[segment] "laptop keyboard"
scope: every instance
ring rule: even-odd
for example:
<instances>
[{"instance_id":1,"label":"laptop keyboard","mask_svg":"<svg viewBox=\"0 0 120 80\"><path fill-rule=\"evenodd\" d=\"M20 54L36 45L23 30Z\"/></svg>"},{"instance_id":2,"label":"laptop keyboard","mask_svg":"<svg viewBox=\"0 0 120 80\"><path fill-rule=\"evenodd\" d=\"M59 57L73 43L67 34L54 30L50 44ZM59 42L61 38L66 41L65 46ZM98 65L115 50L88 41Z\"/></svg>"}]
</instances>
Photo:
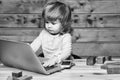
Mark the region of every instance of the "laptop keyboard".
<instances>
[{"instance_id":1,"label":"laptop keyboard","mask_svg":"<svg viewBox=\"0 0 120 80\"><path fill-rule=\"evenodd\" d=\"M46 71L53 69L59 66L55 65L52 65L54 66L50 66L44 67Z\"/></svg>"}]
</instances>

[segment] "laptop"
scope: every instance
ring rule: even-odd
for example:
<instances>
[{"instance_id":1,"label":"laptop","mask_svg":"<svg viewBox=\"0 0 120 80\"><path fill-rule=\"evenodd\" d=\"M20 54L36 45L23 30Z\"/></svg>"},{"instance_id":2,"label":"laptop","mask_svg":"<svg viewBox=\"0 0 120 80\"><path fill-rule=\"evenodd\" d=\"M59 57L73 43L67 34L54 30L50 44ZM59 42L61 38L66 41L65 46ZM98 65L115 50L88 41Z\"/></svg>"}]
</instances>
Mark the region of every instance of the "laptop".
<instances>
[{"instance_id":1,"label":"laptop","mask_svg":"<svg viewBox=\"0 0 120 80\"><path fill-rule=\"evenodd\" d=\"M32 71L33 72L45 74L49 74L62 70L61 66L59 64L54 66L48 67L43 67L42 63L46 60L48 59L46 59L41 57L37 57L37 56L33 51L29 44L23 42L19 42L4 40L0 40L0 59L3 64L7 66L16 68L24 70Z\"/></svg>"}]
</instances>

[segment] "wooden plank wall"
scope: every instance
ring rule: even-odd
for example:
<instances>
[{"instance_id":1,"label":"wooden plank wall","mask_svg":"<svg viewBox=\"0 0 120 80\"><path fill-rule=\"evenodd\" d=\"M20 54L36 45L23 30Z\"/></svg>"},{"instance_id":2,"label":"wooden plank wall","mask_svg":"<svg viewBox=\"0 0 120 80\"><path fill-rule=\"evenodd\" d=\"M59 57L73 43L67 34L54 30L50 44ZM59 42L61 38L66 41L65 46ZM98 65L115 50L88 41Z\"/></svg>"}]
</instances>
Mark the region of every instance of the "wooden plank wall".
<instances>
[{"instance_id":1,"label":"wooden plank wall","mask_svg":"<svg viewBox=\"0 0 120 80\"><path fill-rule=\"evenodd\" d=\"M73 54L80 56L102 56L100 55L109 56L120 56L120 7L120 0L58 0L70 5L72 9L72 26L74 30L73 33L73 39L72 37L73 43ZM41 30L42 26L41 12L43 7L47 2L48 1L54 1L52 0L6 0L1 0L0 20L0 39L10 40L19 41L30 42L34 40L38 35ZM40 11L37 10L40 9ZM17 6L17 11L16 9Z\"/></svg>"}]
</instances>

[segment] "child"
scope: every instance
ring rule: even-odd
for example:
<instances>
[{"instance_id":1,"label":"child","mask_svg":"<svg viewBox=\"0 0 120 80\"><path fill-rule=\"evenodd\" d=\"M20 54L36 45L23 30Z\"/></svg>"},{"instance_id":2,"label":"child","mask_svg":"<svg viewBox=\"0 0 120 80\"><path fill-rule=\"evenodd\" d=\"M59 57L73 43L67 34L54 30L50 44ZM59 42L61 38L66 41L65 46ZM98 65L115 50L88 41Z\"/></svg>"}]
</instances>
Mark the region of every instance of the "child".
<instances>
[{"instance_id":1,"label":"child","mask_svg":"<svg viewBox=\"0 0 120 80\"><path fill-rule=\"evenodd\" d=\"M71 45L72 43L71 38L71 34L70 34L72 29L70 25L71 23L71 11L70 7L61 2L50 2L52 3L48 3L43 10L42 15L43 18L45 23L44 28L39 35L31 44L31 46L34 52L36 52L41 46L42 48L42 50L45 58L48 58L48 61L45 61L43 65L43 66L48 67L46 66L51 66L57 63L59 63L63 60L70 56L71 52Z\"/></svg>"}]
</instances>

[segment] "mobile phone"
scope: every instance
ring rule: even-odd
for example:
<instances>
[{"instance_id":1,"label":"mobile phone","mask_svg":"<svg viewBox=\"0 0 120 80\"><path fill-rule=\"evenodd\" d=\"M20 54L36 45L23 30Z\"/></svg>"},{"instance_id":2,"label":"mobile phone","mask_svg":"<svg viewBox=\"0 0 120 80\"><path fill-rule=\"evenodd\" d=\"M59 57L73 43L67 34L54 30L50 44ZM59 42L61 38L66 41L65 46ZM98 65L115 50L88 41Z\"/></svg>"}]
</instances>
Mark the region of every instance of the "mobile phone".
<instances>
[{"instance_id":1,"label":"mobile phone","mask_svg":"<svg viewBox=\"0 0 120 80\"><path fill-rule=\"evenodd\" d=\"M66 60L64 61L63 61L61 65L70 65L71 63L71 61Z\"/></svg>"},{"instance_id":2,"label":"mobile phone","mask_svg":"<svg viewBox=\"0 0 120 80\"><path fill-rule=\"evenodd\" d=\"M70 60L64 60L63 62L62 60L61 67L64 69L70 69L72 66L72 61Z\"/></svg>"}]
</instances>

